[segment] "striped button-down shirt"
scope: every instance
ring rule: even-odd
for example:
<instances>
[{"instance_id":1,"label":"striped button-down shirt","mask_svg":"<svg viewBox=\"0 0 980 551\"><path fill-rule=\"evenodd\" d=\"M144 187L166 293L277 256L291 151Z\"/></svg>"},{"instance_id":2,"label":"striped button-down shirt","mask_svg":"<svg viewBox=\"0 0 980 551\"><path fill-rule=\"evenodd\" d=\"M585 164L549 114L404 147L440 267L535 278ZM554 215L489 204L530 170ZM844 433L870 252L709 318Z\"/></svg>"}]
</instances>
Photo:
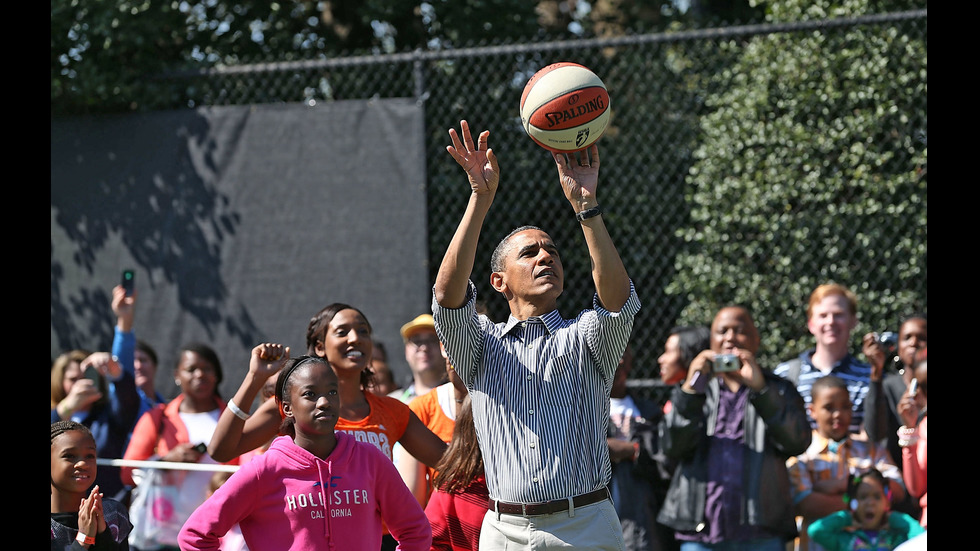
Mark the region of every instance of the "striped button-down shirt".
<instances>
[{"instance_id":1,"label":"striped button-down shirt","mask_svg":"<svg viewBox=\"0 0 980 551\"><path fill-rule=\"evenodd\" d=\"M470 280L467 304L457 309L442 309L433 296L432 307L436 329L454 368L471 393L476 431L482 452L490 497L495 500L518 503L533 503L561 499L593 491L608 484L612 473L606 440L609 415L609 396L614 373L628 342L640 302L630 281L630 296L620 312L614 314L602 308L595 294L592 309L581 311L575 319L563 319L558 311L520 321L511 315L506 323L495 324L475 311L476 289Z\"/></svg>"}]
</instances>

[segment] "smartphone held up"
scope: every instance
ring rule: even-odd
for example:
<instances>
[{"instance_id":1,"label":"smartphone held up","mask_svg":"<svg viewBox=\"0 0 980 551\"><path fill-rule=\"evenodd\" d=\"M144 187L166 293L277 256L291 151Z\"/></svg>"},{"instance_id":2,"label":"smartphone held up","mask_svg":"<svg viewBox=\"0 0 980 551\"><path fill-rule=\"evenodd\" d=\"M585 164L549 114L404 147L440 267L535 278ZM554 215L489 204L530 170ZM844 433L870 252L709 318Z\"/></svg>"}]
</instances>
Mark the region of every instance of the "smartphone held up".
<instances>
[{"instance_id":1,"label":"smartphone held up","mask_svg":"<svg viewBox=\"0 0 980 551\"><path fill-rule=\"evenodd\" d=\"M98 371L93 365L88 365L84 371L83 377L91 380L96 386L97 389L101 378L101 374Z\"/></svg>"},{"instance_id":2,"label":"smartphone held up","mask_svg":"<svg viewBox=\"0 0 980 551\"><path fill-rule=\"evenodd\" d=\"M135 285L135 271L131 269L124 269L122 272L121 283L125 290L127 296L132 296Z\"/></svg>"}]
</instances>

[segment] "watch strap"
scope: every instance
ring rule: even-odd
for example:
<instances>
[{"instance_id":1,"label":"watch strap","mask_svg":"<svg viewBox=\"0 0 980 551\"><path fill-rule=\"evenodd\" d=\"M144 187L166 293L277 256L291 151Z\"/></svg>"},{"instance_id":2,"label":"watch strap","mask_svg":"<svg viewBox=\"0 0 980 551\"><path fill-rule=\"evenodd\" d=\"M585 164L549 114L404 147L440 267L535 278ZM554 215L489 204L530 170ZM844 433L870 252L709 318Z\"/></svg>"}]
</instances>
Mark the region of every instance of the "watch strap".
<instances>
[{"instance_id":1,"label":"watch strap","mask_svg":"<svg viewBox=\"0 0 980 551\"><path fill-rule=\"evenodd\" d=\"M591 208L580 212L575 215L577 221L581 222L585 220L602 214L602 210L600 206L596 206Z\"/></svg>"}]
</instances>

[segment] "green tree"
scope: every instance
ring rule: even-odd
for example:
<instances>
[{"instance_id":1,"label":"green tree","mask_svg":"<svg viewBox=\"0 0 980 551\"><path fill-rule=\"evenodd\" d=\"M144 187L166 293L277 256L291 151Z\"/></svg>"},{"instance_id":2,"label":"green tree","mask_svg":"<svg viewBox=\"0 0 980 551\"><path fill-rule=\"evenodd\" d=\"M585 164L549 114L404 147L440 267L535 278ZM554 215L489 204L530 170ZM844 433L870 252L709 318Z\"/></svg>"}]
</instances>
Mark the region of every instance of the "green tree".
<instances>
[{"instance_id":1,"label":"green tree","mask_svg":"<svg viewBox=\"0 0 980 551\"><path fill-rule=\"evenodd\" d=\"M666 291L687 299L681 322L704 322L724 303L746 303L761 319L763 345L759 355L770 368L812 344L805 327L805 308L810 291L821 283L834 281L849 286L859 297L861 323L853 336L853 348L858 350L861 333L896 328L898 317L926 306L926 210L927 122L925 113L913 106L927 95L925 37L905 34L893 27L845 27L836 32L779 33L755 37L745 43L727 42L722 46L738 55L734 66L712 77L715 93L706 99L707 113L700 121L702 137L687 181L692 223L678 232L687 249L676 259L676 272ZM784 0L768 2L766 19L775 23L850 17L925 6L925 2L872 2L868 0ZM880 267L891 258L899 268L885 272Z\"/></svg>"},{"instance_id":2,"label":"green tree","mask_svg":"<svg viewBox=\"0 0 980 551\"><path fill-rule=\"evenodd\" d=\"M182 100L157 77L174 72L199 72L213 67L331 58L353 53L362 55L532 40L600 36L604 37L659 30L685 15L674 8L672 0L602 0L573 2L509 0L429 0L306 1L285 3L250 0L189 0L177 3L101 0L86 2L51 0L51 94L53 115L150 110L178 106ZM715 10L722 15L732 10L728 5L693 11L691 17L698 21ZM748 0L737 0L728 4L746 6Z\"/></svg>"}]
</instances>

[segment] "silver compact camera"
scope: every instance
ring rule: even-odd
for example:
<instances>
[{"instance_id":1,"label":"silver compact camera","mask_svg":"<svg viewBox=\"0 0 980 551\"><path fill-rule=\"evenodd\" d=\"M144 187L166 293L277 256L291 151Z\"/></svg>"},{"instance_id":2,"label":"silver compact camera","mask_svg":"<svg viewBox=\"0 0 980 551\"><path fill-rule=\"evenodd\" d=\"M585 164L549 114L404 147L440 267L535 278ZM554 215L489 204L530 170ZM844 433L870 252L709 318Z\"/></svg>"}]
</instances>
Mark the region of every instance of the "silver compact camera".
<instances>
[{"instance_id":1,"label":"silver compact camera","mask_svg":"<svg viewBox=\"0 0 980 551\"><path fill-rule=\"evenodd\" d=\"M738 356L731 354L716 354L713 361L713 372L718 373L737 371L741 366Z\"/></svg>"}]
</instances>

